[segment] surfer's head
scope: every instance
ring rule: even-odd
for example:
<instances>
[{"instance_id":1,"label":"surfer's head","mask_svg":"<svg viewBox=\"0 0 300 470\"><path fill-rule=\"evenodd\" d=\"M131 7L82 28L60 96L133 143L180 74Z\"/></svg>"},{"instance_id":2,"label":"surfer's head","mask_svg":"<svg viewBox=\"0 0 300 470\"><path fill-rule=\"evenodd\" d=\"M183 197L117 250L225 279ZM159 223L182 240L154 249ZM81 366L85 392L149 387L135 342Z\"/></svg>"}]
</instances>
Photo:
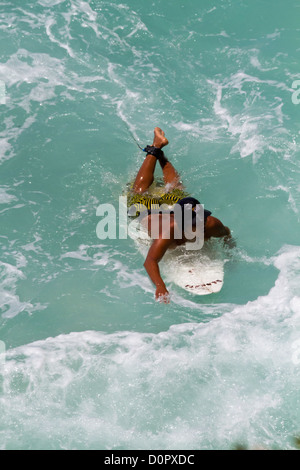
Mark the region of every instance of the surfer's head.
<instances>
[{"instance_id":1,"label":"surfer's head","mask_svg":"<svg viewBox=\"0 0 300 470\"><path fill-rule=\"evenodd\" d=\"M197 215L198 209L199 211L200 202L196 199L192 197L187 197L178 201L176 204L181 207L182 221L182 227L184 227L184 217L188 215L189 216L191 216L192 223L192 227L196 225Z\"/></svg>"}]
</instances>

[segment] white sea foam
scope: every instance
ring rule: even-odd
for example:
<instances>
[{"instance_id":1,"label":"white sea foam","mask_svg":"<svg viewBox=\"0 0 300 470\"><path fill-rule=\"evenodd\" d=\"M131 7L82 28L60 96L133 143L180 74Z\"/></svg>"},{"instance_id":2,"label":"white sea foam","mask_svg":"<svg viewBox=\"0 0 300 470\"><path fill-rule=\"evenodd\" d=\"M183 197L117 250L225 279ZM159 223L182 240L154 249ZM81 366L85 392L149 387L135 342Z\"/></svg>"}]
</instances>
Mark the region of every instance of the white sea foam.
<instances>
[{"instance_id":1,"label":"white sea foam","mask_svg":"<svg viewBox=\"0 0 300 470\"><path fill-rule=\"evenodd\" d=\"M66 71L65 61L44 53L31 53L24 49L19 49L17 53L11 55L7 62L0 64L0 79L4 80L7 86L8 96L10 96L9 89L14 86L18 86L25 82L32 85L31 92L24 94L23 98L18 98L18 105L22 107L29 113L31 101L41 102L53 99L57 94L56 87L62 86L64 89L63 93L75 91L81 93L88 94L95 91L92 86L89 89L88 84L105 79L102 75L91 74L91 76L80 75L73 73L71 77Z\"/></svg>"},{"instance_id":2,"label":"white sea foam","mask_svg":"<svg viewBox=\"0 0 300 470\"><path fill-rule=\"evenodd\" d=\"M57 5L61 3L63 3L67 0L38 0L38 3L43 6L48 7L52 7Z\"/></svg>"},{"instance_id":3,"label":"white sea foam","mask_svg":"<svg viewBox=\"0 0 300 470\"><path fill-rule=\"evenodd\" d=\"M12 143L15 143L22 133L27 129L34 123L36 119L36 115L31 115L26 118L22 126L16 126L12 118L5 118L3 124L5 125L5 129L0 132L0 164L7 159L12 158L15 154Z\"/></svg>"},{"instance_id":4,"label":"white sea foam","mask_svg":"<svg viewBox=\"0 0 300 470\"><path fill-rule=\"evenodd\" d=\"M221 142L231 145L231 155L238 155L242 158L252 157L254 164L266 154L270 155L275 152L276 159L281 158L292 161L292 165L297 165L296 155L297 151L296 137L288 130L287 123L288 118L284 113L284 103L280 97L273 98L271 103L267 103L260 90L275 88L285 91L289 91L288 86L284 83L274 80L262 79L241 71L225 78L219 82L208 79L207 83L211 88L211 93L215 95L213 104L212 113L200 118L193 122L178 121L172 125L181 132L187 133L193 137L200 138L204 142ZM297 203L293 188L290 195L290 202L294 213ZM235 101L242 98L244 103L243 107L236 108ZM272 160L272 171L276 179L277 169ZM269 68L262 69L265 73ZM254 63L258 68L258 61ZM257 50L251 52L258 54ZM279 175L281 180L283 176Z\"/></svg>"},{"instance_id":5,"label":"white sea foam","mask_svg":"<svg viewBox=\"0 0 300 470\"><path fill-rule=\"evenodd\" d=\"M52 18L48 18L45 25L46 29L46 32L51 42L58 44L62 49L66 50L66 51L71 58L75 58L75 54L72 49L69 45L63 42L56 38L52 32L52 27L55 23L53 19Z\"/></svg>"},{"instance_id":6,"label":"white sea foam","mask_svg":"<svg viewBox=\"0 0 300 470\"><path fill-rule=\"evenodd\" d=\"M20 268L26 266L26 261L23 255L21 253L17 259L16 266L12 265L8 263L0 262L0 311L1 317L6 319L15 317L22 312L25 311L30 314L36 310L40 310L44 308L40 303L33 304L27 301L22 301L16 292L18 283L25 278L25 276Z\"/></svg>"},{"instance_id":7,"label":"white sea foam","mask_svg":"<svg viewBox=\"0 0 300 470\"><path fill-rule=\"evenodd\" d=\"M14 421L23 432L15 435L11 427L5 438L6 446L22 447L30 434L33 448L47 447L51 434L51 443L57 448L99 448L112 447L165 449L228 448L237 442L246 441L250 446L261 445L265 447L277 445L290 448L289 438L294 431L294 423L290 421L290 395L286 392L295 389L300 376L299 366L293 362L295 351L291 346L291 339L296 340L300 324L299 295L300 247L285 245L275 258L274 264L280 271L276 283L267 295L241 306L234 306L220 317L204 324L194 323L174 325L167 331L156 334L125 332L109 334L93 331L79 332L48 339L7 351L3 371L3 393L0 403L3 424ZM279 437L279 429L287 438Z\"/></svg>"},{"instance_id":8,"label":"white sea foam","mask_svg":"<svg viewBox=\"0 0 300 470\"><path fill-rule=\"evenodd\" d=\"M221 104L223 87L218 85L217 90L216 99L214 105L214 109L215 113L221 120L225 129L234 137L239 137L236 143L232 148L232 153L239 152L242 158L253 155L254 161L256 160L256 153L263 151L264 145L264 141L263 137L259 135L258 124L261 118L246 116L232 116L226 108ZM242 84L235 85L239 88Z\"/></svg>"},{"instance_id":9,"label":"white sea foam","mask_svg":"<svg viewBox=\"0 0 300 470\"><path fill-rule=\"evenodd\" d=\"M299 210L296 202L292 194L291 188L281 185L277 185L279 186L267 188L271 191L282 191L288 194L288 201L293 211L297 214L299 214Z\"/></svg>"},{"instance_id":10,"label":"white sea foam","mask_svg":"<svg viewBox=\"0 0 300 470\"><path fill-rule=\"evenodd\" d=\"M74 93L81 93L85 95L96 92L93 83L104 79L102 75L94 74L90 76L80 75L74 73L71 77L66 71L64 60L58 59L47 54L43 53L31 53L24 49L19 49L16 53L11 55L9 59L4 63L0 63L0 80L4 81L6 85L7 95L6 109L12 110L16 107L21 107L26 111L27 115L21 122L10 116L4 118L3 122L5 127L0 132L0 163L15 156L15 150L14 145L24 131L30 127L38 120L39 110L36 105L44 103L52 103L56 100L58 87L61 89L60 94L70 100L74 100ZM25 83L31 87L21 94L18 88ZM17 98L13 98L16 94L10 91L16 87L18 89Z\"/></svg>"},{"instance_id":11,"label":"white sea foam","mask_svg":"<svg viewBox=\"0 0 300 470\"><path fill-rule=\"evenodd\" d=\"M80 245L76 251L63 253L60 258L61 260L76 259L88 263L90 268L95 267L104 269L110 272L114 272L118 282L118 286L121 288L128 288L136 286L146 292L153 292L152 286L146 274L141 274L139 269L132 269L127 266L123 262L119 260L119 254L116 252L108 249L107 245L103 244L98 245Z\"/></svg>"},{"instance_id":12,"label":"white sea foam","mask_svg":"<svg viewBox=\"0 0 300 470\"><path fill-rule=\"evenodd\" d=\"M13 195L8 193L9 188L5 186L3 187L4 186L0 187L0 204L8 204L12 202L17 200L16 196Z\"/></svg>"}]
</instances>

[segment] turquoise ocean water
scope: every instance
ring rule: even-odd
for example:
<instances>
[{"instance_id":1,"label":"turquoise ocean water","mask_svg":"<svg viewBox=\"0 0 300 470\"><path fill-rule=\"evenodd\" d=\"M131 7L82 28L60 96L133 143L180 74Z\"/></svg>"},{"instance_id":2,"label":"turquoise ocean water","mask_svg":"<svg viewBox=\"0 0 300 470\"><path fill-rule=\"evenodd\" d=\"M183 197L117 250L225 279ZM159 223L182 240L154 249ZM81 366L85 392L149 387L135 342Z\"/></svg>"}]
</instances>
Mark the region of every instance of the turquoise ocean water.
<instances>
[{"instance_id":1,"label":"turquoise ocean water","mask_svg":"<svg viewBox=\"0 0 300 470\"><path fill-rule=\"evenodd\" d=\"M300 233L299 225L300 179L300 104L292 84L300 78L300 3L296 0L200 0L107 1L95 0L8 0L0 2L0 187L0 348L0 445L2 449L231 449L238 443L269 448L294 449L293 437L300 432ZM118 206L118 198L127 182L131 180L144 156L133 139L144 145L151 144L154 126L162 127L171 142L165 152L180 172L187 189L231 229L238 245L226 255L224 287L219 294L197 298L170 285L171 305L155 303L153 289L132 240L98 240L96 208L105 202Z\"/></svg>"}]
</instances>

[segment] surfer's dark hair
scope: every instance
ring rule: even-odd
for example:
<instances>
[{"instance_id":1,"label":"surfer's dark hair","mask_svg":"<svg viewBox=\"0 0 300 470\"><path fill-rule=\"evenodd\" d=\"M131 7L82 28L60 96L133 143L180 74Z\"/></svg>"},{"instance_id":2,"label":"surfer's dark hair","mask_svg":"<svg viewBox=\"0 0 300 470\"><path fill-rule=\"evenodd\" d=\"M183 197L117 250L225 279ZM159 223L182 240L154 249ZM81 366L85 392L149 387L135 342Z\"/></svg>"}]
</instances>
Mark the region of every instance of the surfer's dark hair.
<instances>
[{"instance_id":1,"label":"surfer's dark hair","mask_svg":"<svg viewBox=\"0 0 300 470\"><path fill-rule=\"evenodd\" d=\"M191 210L192 212L192 225L195 226L197 221L197 213L194 209L198 206L201 205L200 201L192 197L186 197L175 203L181 207L182 215L182 227L184 227L184 218L185 210ZM205 210L204 211L204 226L205 224L208 216L211 215L211 211Z\"/></svg>"}]
</instances>

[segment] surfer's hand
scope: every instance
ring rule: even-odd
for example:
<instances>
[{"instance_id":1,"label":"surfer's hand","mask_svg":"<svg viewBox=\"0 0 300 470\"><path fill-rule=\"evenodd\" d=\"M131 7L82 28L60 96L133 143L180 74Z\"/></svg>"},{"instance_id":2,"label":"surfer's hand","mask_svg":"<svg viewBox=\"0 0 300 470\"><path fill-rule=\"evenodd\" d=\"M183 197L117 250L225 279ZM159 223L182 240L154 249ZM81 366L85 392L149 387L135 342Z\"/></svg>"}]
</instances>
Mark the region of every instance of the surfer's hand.
<instances>
[{"instance_id":1,"label":"surfer's hand","mask_svg":"<svg viewBox=\"0 0 300 470\"><path fill-rule=\"evenodd\" d=\"M230 235L225 237L224 236L223 243L224 241L224 246L225 246L229 248L231 248L231 249L236 247L236 240Z\"/></svg>"},{"instance_id":2,"label":"surfer's hand","mask_svg":"<svg viewBox=\"0 0 300 470\"><path fill-rule=\"evenodd\" d=\"M158 286L156 289L156 300L158 300L160 302L166 303L170 303L170 295L166 287L162 286Z\"/></svg>"}]
</instances>

